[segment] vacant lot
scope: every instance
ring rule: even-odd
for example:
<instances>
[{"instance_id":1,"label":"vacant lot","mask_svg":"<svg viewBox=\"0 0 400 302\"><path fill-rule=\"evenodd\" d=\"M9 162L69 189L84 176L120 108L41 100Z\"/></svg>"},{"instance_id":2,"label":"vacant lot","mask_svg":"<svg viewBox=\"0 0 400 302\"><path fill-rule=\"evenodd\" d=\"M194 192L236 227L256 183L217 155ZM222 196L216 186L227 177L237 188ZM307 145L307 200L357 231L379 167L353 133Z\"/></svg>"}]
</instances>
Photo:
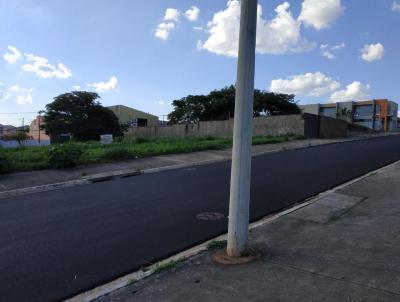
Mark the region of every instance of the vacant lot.
<instances>
[{"instance_id":1,"label":"vacant lot","mask_svg":"<svg viewBox=\"0 0 400 302\"><path fill-rule=\"evenodd\" d=\"M84 143L74 142L62 145L57 145L42 147L7 149L0 148L0 173L7 173L23 171L38 170L50 168L60 168L98 163L112 162L159 155L185 153L197 151L223 149L231 147L233 139L229 138L199 137L201 138L173 139L124 139L118 140L109 145L102 145L97 142L88 142ZM275 136L253 137L253 145L277 143L293 140L304 139L304 136L294 135L285 135L281 136Z\"/></svg>"}]
</instances>

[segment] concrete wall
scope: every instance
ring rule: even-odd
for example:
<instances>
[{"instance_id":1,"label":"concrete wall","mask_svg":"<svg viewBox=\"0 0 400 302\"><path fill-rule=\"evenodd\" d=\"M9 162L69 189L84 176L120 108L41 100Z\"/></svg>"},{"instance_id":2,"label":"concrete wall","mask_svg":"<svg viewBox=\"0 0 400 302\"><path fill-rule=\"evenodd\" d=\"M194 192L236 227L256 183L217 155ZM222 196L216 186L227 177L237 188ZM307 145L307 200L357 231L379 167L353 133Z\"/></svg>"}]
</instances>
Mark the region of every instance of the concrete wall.
<instances>
[{"instance_id":1,"label":"concrete wall","mask_svg":"<svg viewBox=\"0 0 400 302\"><path fill-rule=\"evenodd\" d=\"M338 119L334 119L322 116L320 116L319 123L320 121L319 132L319 138L333 138L342 137L346 136L348 124L346 121Z\"/></svg>"},{"instance_id":2,"label":"concrete wall","mask_svg":"<svg viewBox=\"0 0 400 302\"><path fill-rule=\"evenodd\" d=\"M346 121L338 119L310 114L305 113L303 116L305 121L304 128L304 135L308 138L332 138L345 137L347 133L348 125L349 125Z\"/></svg>"},{"instance_id":3,"label":"concrete wall","mask_svg":"<svg viewBox=\"0 0 400 302\"><path fill-rule=\"evenodd\" d=\"M227 120L223 121L215 121L201 122L197 124L180 125L176 125L161 127L141 127L128 129L126 136L135 138L139 137L146 138L157 138L178 137L176 138L203 136L230 137L233 135L233 120ZM253 136L278 135L291 133L295 134L304 135L304 121L302 115L289 115L285 116L258 117L253 120Z\"/></svg>"},{"instance_id":4,"label":"concrete wall","mask_svg":"<svg viewBox=\"0 0 400 302\"><path fill-rule=\"evenodd\" d=\"M40 144L38 141L39 140L27 140L21 143L23 147L31 147L46 146L50 145L50 140L41 140ZM21 147L21 145L16 141L6 141L0 140L0 147L5 148L16 148Z\"/></svg>"},{"instance_id":5,"label":"concrete wall","mask_svg":"<svg viewBox=\"0 0 400 302\"><path fill-rule=\"evenodd\" d=\"M389 126L389 131L394 132L394 131L398 131L397 122L398 108L398 104L394 102L389 102L390 106L390 114L391 118Z\"/></svg>"},{"instance_id":6,"label":"concrete wall","mask_svg":"<svg viewBox=\"0 0 400 302\"><path fill-rule=\"evenodd\" d=\"M295 134L304 135L304 120L302 115L289 115L285 116L281 116L265 117L255 118L253 124L253 136L278 135L290 134Z\"/></svg>"}]
</instances>

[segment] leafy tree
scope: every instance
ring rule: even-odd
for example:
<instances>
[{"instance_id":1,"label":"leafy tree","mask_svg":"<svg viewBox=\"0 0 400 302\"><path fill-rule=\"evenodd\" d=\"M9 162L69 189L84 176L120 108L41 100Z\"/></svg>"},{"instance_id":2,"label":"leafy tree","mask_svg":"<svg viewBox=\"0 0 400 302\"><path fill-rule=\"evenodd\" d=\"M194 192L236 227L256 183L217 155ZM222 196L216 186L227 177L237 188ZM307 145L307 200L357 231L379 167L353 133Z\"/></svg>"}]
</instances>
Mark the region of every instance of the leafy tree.
<instances>
[{"instance_id":1,"label":"leafy tree","mask_svg":"<svg viewBox=\"0 0 400 302\"><path fill-rule=\"evenodd\" d=\"M210 99L208 96L200 95L196 96L190 95L181 99L173 101L173 105L175 108L174 112L168 115L170 122L174 124L179 123L186 123L197 122L205 119L207 114L210 110Z\"/></svg>"},{"instance_id":2,"label":"leafy tree","mask_svg":"<svg viewBox=\"0 0 400 302\"><path fill-rule=\"evenodd\" d=\"M109 109L104 107L96 100L100 98L97 93L80 91L75 91L68 93L62 94L54 98L53 102L46 105L46 111L44 115L44 127L47 134L55 141L59 140L61 134L70 133L74 139L81 141L94 140L98 140L100 135L105 134L112 134L115 136L122 136L125 129L120 123L116 115Z\"/></svg>"},{"instance_id":3,"label":"leafy tree","mask_svg":"<svg viewBox=\"0 0 400 302\"><path fill-rule=\"evenodd\" d=\"M276 115L301 114L301 110L298 106L295 101L295 96L286 94L278 94L259 90L255 90L254 103L254 116L265 115L271 116Z\"/></svg>"},{"instance_id":4,"label":"leafy tree","mask_svg":"<svg viewBox=\"0 0 400 302\"><path fill-rule=\"evenodd\" d=\"M171 124L182 123L196 123L200 121L219 120L233 119L235 107L235 86L231 85L222 89L213 91L206 95L190 95L181 99L173 101L174 111L168 115ZM267 115L274 115L297 114L301 113L300 108L296 104L294 95L281 94L277 94L265 91L255 90L254 99L254 116Z\"/></svg>"}]
</instances>

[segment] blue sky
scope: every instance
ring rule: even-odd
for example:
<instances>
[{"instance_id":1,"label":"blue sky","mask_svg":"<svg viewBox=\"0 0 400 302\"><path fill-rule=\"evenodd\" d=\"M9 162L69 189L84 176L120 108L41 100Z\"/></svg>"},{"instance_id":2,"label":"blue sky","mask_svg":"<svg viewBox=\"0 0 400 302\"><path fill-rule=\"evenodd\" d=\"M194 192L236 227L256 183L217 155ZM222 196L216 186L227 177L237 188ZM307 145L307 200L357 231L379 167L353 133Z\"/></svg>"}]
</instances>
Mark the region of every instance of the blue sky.
<instances>
[{"instance_id":1,"label":"blue sky","mask_svg":"<svg viewBox=\"0 0 400 302\"><path fill-rule=\"evenodd\" d=\"M23 117L28 123L36 113L59 94L78 88L98 92L104 105L123 104L160 116L171 111L170 101L192 94L206 94L211 90L233 84L236 76L236 53L239 4L238 0L161 0L141 1L119 0L109 1L87 0L0 0L0 98L0 123L18 125ZM399 101L400 39L396 33L400 25L400 0L303 0L275 1L259 0L262 14L259 19L257 49L256 88L294 94L301 103L306 103L375 98L388 98L394 101Z\"/></svg>"}]
</instances>

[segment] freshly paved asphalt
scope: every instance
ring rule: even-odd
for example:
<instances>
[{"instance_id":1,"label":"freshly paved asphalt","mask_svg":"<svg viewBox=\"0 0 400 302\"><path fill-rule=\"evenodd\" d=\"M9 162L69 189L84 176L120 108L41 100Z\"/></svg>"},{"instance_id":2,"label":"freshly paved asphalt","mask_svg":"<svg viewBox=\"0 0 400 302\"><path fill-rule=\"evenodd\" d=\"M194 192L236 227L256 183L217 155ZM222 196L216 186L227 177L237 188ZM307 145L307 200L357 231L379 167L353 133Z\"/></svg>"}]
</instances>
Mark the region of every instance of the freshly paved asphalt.
<instances>
[{"instance_id":1,"label":"freshly paved asphalt","mask_svg":"<svg viewBox=\"0 0 400 302\"><path fill-rule=\"evenodd\" d=\"M142 266L153 262L225 232L227 227L227 219L216 221L201 221L196 219L196 215L203 212L215 212L228 213L230 162L222 162L191 168L174 170L83 186L0 200L0 301L56 301L69 297L135 270ZM361 175L400 159L400 136L393 136L376 139L329 145L253 157L251 216L254 220Z\"/></svg>"}]
</instances>

